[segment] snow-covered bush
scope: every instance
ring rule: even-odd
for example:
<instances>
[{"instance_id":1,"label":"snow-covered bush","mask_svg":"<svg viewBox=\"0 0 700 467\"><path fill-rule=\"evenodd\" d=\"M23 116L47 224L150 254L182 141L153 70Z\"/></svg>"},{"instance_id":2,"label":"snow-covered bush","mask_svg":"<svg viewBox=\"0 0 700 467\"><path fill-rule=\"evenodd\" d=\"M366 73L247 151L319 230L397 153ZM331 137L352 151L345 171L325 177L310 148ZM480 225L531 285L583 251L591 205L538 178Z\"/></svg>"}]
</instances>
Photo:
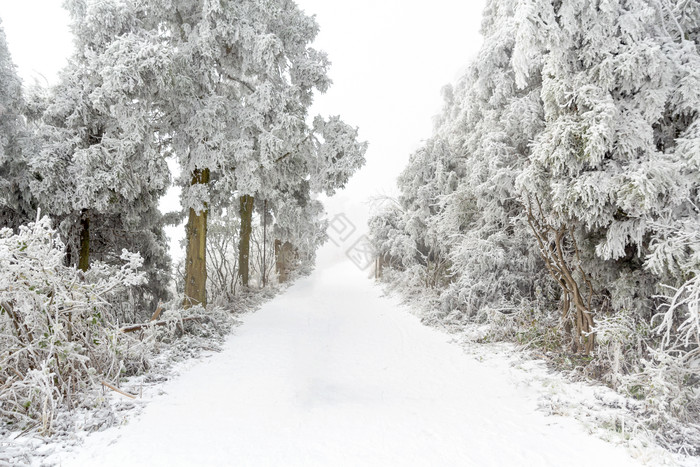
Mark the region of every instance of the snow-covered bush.
<instances>
[{"instance_id":1,"label":"snow-covered bush","mask_svg":"<svg viewBox=\"0 0 700 467\"><path fill-rule=\"evenodd\" d=\"M110 301L129 287L142 284L145 278L139 270L143 262L140 255L123 251L123 266L115 267L96 262L87 273L64 265L64 247L48 218L44 218L21 228L16 235L9 229L0 229L0 413L4 419L24 426L38 421L44 431L50 430L53 417L59 405L71 407L81 404L81 395L90 387L102 381L114 381L124 374L128 366L132 373L148 365L141 344L119 330Z\"/></svg>"},{"instance_id":2,"label":"snow-covered bush","mask_svg":"<svg viewBox=\"0 0 700 467\"><path fill-rule=\"evenodd\" d=\"M661 286L663 293L659 296L663 301L659 308L659 313L654 317L655 331L663 337L661 343L663 348L686 354L688 361L700 362L700 210L692 217L676 223L672 226L664 225L658 227L659 234L652 246L652 253L647 257L646 266L667 283Z\"/></svg>"},{"instance_id":3,"label":"snow-covered bush","mask_svg":"<svg viewBox=\"0 0 700 467\"><path fill-rule=\"evenodd\" d=\"M656 226L658 233L652 252L647 258L646 266L664 281L674 285L660 285L661 294L656 297L660 302L651 322L653 342L648 357L642 360L641 370L627 377L627 388L639 388L649 409L650 421L657 427L672 426L675 437L671 442L686 451L698 454L700 443L700 432L688 429L700 420L700 215L696 212L684 219Z\"/></svg>"},{"instance_id":4,"label":"snow-covered bush","mask_svg":"<svg viewBox=\"0 0 700 467\"><path fill-rule=\"evenodd\" d=\"M659 442L674 450L692 455L700 455L700 432L698 425L700 414L700 371L696 363L691 365L685 358L685 354L674 353L662 348L651 348L647 357L641 360L639 370L623 376L622 383L627 393L643 401L644 411L640 417L640 422L653 431Z\"/></svg>"},{"instance_id":5,"label":"snow-covered bush","mask_svg":"<svg viewBox=\"0 0 700 467\"><path fill-rule=\"evenodd\" d=\"M666 297L668 301L664 306L666 311L660 314L661 322L655 330L662 335L662 347L682 354L689 364L700 363L700 269L694 275L694 276L677 289L673 289L673 294Z\"/></svg>"}]
</instances>

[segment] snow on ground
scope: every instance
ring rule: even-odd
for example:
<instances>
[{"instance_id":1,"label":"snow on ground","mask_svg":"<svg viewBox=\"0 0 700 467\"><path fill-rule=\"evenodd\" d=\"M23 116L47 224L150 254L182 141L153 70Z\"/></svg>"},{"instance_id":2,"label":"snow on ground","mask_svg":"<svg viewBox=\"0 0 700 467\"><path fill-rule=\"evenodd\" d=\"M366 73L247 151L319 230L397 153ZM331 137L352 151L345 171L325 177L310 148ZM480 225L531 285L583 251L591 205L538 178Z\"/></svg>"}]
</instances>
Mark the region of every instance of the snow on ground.
<instances>
[{"instance_id":1,"label":"snow on ground","mask_svg":"<svg viewBox=\"0 0 700 467\"><path fill-rule=\"evenodd\" d=\"M568 466L641 465L624 446L616 446L588 433L584 425L572 418L548 415L538 408L538 385L526 380L527 371L512 368L508 360L467 354L448 334L425 326L395 299L388 298L350 262L331 262L330 246L325 248L316 271L255 312L247 315L220 352L200 361L161 387L164 395L153 395L143 412L124 425L88 436L84 445L74 451L51 455L45 462L69 466L305 465L383 465Z\"/></svg>"}]
</instances>

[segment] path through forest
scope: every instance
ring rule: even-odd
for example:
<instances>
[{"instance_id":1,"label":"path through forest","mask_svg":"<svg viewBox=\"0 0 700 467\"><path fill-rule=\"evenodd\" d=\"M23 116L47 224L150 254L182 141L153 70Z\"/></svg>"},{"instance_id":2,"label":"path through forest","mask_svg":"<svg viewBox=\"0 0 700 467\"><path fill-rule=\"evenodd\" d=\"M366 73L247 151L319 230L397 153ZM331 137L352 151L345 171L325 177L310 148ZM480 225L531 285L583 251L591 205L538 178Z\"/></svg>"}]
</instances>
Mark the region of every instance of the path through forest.
<instances>
[{"instance_id":1,"label":"path through forest","mask_svg":"<svg viewBox=\"0 0 700 467\"><path fill-rule=\"evenodd\" d=\"M332 245L323 248L317 270L258 311L244 316L244 322L228 340L222 352L201 361L162 387L166 394L154 397L142 414L125 425L89 436L84 446L61 460L62 465L108 466L279 465L349 465L514 466L637 465L624 448L607 443L586 433L579 421L563 417L547 416L536 410L536 397L509 377L507 365L487 365L464 353L446 334L424 326L394 299L388 298L350 262L336 260Z\"/></svg>"}]
</instances>

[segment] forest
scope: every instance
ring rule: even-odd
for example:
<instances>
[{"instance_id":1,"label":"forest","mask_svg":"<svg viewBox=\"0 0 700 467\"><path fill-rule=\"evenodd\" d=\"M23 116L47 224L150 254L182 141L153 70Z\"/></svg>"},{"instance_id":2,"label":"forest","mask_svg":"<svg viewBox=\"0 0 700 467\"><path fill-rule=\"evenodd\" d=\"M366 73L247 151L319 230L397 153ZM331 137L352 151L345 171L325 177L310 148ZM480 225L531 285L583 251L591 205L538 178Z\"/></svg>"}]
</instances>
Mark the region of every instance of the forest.
<instances>
[{"instance_id":1,"label":"forest","mask_svg":"<svg viewBox=\"0 0 700 467\"><path fill-rule=\"evenodd\" d=\"M444 89L444 109L436 120L434 134L413 155L398 181L400 196L377 198L370 226L372 242L381 263L383 279L409 300L421 302L423 321L457 330L476 323L489 325L481 340L512 340L547 357L550 362L580 378L597 379L644 404L637 421L671 449L697 454L700 443L700 78L700 3L691 1L609 1L489 0L482 19L483 46L461 79Z\"/></svg>"},{"instance_id":2,"label":"forest","mask_svg":"<svg viewBox=\"0 0 700 467\"><path fill-rule=\"evenodd\" d=\"M234 320L225 310L249 306L268 284L283 283L312 267L316 248L326 240L324 209L316 195L335 193L363 163L367 144L358 140L357 130L337 117L308 116L314 95L329 89L328 57L310 46L319 29L315 20L289 1L194 2L183 0L118 0L110 1L68 0L76 48L55 87L23 86L12 62L4 34L0 29L0 342L0 414L4 423L49 434L60 410L91 405L96 387L118 388L120 379L146 371L163 343L186 331L208 335L226 334ZM163 227L187 221L183 262L172 264ZM158 204L169 186L181 187L181 212L161 213Z\"/></svg>"}]
</instances>

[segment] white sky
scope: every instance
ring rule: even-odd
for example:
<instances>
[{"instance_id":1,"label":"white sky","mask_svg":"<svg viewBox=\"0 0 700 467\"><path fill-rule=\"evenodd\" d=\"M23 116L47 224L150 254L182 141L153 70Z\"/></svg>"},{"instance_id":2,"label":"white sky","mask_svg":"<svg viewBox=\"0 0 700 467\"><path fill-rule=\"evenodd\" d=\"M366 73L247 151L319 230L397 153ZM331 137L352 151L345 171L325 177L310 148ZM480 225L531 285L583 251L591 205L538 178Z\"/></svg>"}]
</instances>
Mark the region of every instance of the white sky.
<instances>
[{"instance_id":1,"label":"white sky","mask_svg":"<svg viewBox=\"0 0 700 467\"><path fill-rule=\"evenodd\" d=\"M409 155L431 134L433 118L442 108L441 87L455 81L478 50L482 41L479 30L485 0L351 0L342 2L327 0L296 0L305 13L316 15L321 31L314 46L327 52L333 64L330 73L335 85L324 95L318 96L312 114L339 115L347 122L360 128L360 138L368 141L367 164L351 181L345 190L326 202L330 217L344 211L360 231L364 229L367 217L367 198L377 194L396 194L395 180L408 161ZM0 0L0 17L14 61L22 78L29 84L35 79L42 83L56 81L58 72L73 49L67 13L61 8L61 0ZM182 236L181 229L169 231Z\"/></svg>"},{"instance_id":2,"label":"white sky","mask_svg":"<svg viewBox=\"0 0 700 467\"><path fill-rule=\"evenodd\" d=\"M64 65L73 48L72 35L69 29L69 15L61 6L63 0L0 0L0 15L1 25L6 34L9 48L20 75L26 84L32 84L35 79L45 85L47 81L54 84L57 79L57 73Z\"/></svg>"},{"instance_id":3,"label":"white sky","mask_svg":"<svg viewBox=\"0 0 700 467\"><path fill-rule=\"evenodd\" d=\"M379 194L396 194L395 179L407 164L409 156L432 134L433 119L442 109L441 89L447 84L454 82L476 54L482 42L479 32L485 0L356 0L343 2L324 0L297 0L297 4L309 14L315 14L321 30L314 46L327 52L332 62L330 73L334 83L327 94L318 97L313 112L328 115L340 114L346 122L359 127L361 139L368 141L367 164L351 181L345 190L326 203L331 217L337 212L345 212L361 231L365 228L367 216L367 198Z\"/></svg>"}]
</instances>

